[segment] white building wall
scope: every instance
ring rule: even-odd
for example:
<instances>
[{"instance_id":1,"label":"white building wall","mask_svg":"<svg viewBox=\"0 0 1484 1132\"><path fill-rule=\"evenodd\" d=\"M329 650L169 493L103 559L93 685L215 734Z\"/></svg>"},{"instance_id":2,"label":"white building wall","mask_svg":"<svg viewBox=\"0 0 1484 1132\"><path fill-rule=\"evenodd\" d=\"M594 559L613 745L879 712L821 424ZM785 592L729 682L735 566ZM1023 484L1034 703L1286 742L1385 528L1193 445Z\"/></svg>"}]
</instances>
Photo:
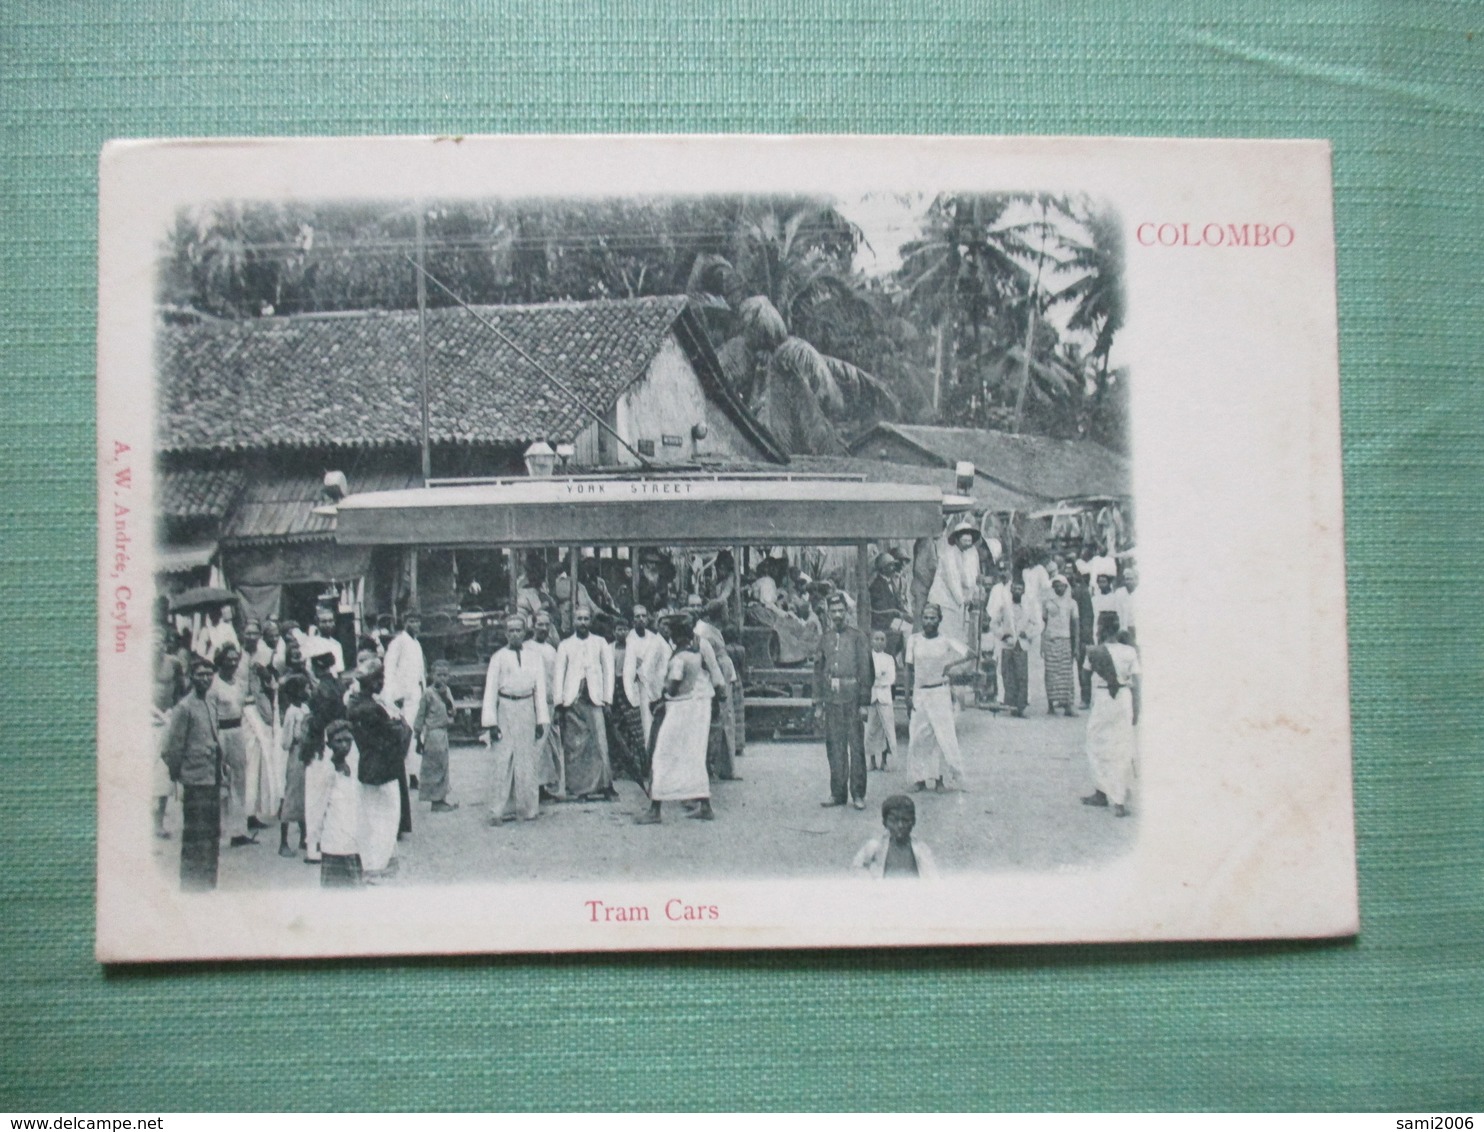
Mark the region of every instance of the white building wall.
<instances>
[{"instance_id":1,"label":"white building wall","mask_svg":"<svg viewBox=\"0 0 1484 1132\"><path fill-rule=\"evenodd\" d=\"M631 447L642 451L641 440L653 443L653 455L647 458L658 464L694 462L697 458L765 460L763 452L738 429L721 407L709 401L685 352L672 334L667 336L645 374L624 391L608 415L609 422ZM575 442L577 464L637 466L638 460L593 423L582 431ZM707 436L698 442L691 431L700 422L707 424ZM665 443L666 436L680 443Z\"/></svg>"}]
</instances>

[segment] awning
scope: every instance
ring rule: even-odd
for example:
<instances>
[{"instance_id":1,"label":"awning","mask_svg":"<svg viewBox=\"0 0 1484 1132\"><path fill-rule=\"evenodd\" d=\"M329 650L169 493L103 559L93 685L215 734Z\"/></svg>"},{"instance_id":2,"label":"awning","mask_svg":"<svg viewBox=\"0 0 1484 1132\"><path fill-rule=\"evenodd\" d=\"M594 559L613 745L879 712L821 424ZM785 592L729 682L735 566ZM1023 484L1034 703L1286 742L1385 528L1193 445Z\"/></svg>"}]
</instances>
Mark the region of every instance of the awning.
<instances>
[{"instance_id":1,"label":"awning","mask_svg":"<svg viewBox=\"0 0 1484 1132\"><path fill-rule=\"evenodd\" d=\"M218 545L214 539L200 542L181 544L167 543L155 547L155 573L160 574L177 574L208 566L217 553Z\"/></svg>"},{"instance_id":2,"label":"awning","mask_svg":"<svg viewBox=\"0 0 1484 1132\"><path fill-rule=\"evenodd\" d=\"M335 515L324 492L322 474L289 474L255 477L247 485L220 532L222 542L230 547L254 544L328 540L335 530ZM351 483L352 489L372 492L406 488L421 481L417 472L403 471L358 472Z\"/></svg>"},{"instance_id":3,"label":"awning","mask_svg":"<svg viewBox=\"0 0 1484 1132\"><path fill-rule=\"evenodd\" d=\"M281 585L340 582L363 576L369 572L371 552L367 548L342 546L327 538L317 540L228 546L223 549L223 572L233 586Z\"/></svg>"},{"instance_id":4,"label":"awning","mask_svg":"<svg viewBox=\"0 0 1484 1132\"><path fill-rule=\"evenodd\" d=\"M944 504L961 507L969 502L927 485L880 483L818 478L710 478L669 477L528 479L350 495L339 504L336 539L341 545L498 546L605 546L824 545L936 536L942 532Z\"/></svg>"}]
</instances>

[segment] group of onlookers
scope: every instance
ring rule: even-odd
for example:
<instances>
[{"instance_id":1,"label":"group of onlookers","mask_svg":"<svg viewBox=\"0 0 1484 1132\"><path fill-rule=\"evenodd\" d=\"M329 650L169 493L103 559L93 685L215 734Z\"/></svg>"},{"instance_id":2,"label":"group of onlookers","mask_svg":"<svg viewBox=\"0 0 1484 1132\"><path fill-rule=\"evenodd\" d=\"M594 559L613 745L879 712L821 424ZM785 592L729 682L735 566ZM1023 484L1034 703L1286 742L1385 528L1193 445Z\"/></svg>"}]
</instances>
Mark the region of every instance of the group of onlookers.
<instances>
[{"instance_id":1,"label":"group of onlookers","mask_svg":"<svg viewBox=\"0 0 1484 1132\"><path fill-rule=\"evenodd\" d=\"M240 639L227 607L210 611L192 633L161 625L154 675L154 709L162 730L155 793L155 835L168 839L164 818L172 787L181 788L181 880L187 890L215 887L221 842L234 849L257 845L259 832L279 826L279 855L320 866L326 885L378 878L394 872L396 841L411 830L410 788L436 812L456 808L447 803L447 724L453 709L451 692L436 666L428 689L415 614L384 645L373 637L363 638L354 668L347 668L333 610L321 609L310 632L273 618L244 620Z\"/></svg>"},{"instance_id":2,"label":"group of onlookers","mask_svg":"<svg viewBox=\"0 0 1484 1132\"><path fill-rule=\"evenodd\" d=\"M653 560L641 560L634 587L657 604L617 602L594 565L548 586L541 562L530 562L486 668L476 721L490 752L487 823L536 819L544 802L613 800L615 776L638 781L650 803L637 822L659 824L667 802L681 804L690 818L713 820L712 783L737 779L734 760L743 750L742 680L745 661L731 614L744 597L748 623L770 627L813 668L813 700L829 768L829 806L864 808L868 770L885 769L899 754L894 700L900 676L910 715L905 769L915 791L962 786L955 685L975 684L1014 718L1028 711L1032 663L1041 668L1049 714L1090 710L1086 747L1095 788L1082 802L1128 813L1138 702L1134 567L1091 547L1060 562L1049 551L1024 555L1013 569L987 552L978 528L962 522L910 557L890 548L874 557L869 619L860 625L851 595L770 555L744 580L727 553L718 555L704 589L681 602ZM234 621L227 606L211 610L187 633L162 625L153 699L161 734L154 789L156 834L165 838L168 797L178 787L182 805L181 883L190 890L215 887L219 847L245 848L277 824L280 855L319 865L325 885L372 883L396 873L398 839L411 832L413 793L434 814L450 812L449 740L460 709L447 660L426 664L416 612L404 614L399 632L381 618L347 663L334 609L320 608L310 628L272 618Z\"/></svg>"}]
</instances>

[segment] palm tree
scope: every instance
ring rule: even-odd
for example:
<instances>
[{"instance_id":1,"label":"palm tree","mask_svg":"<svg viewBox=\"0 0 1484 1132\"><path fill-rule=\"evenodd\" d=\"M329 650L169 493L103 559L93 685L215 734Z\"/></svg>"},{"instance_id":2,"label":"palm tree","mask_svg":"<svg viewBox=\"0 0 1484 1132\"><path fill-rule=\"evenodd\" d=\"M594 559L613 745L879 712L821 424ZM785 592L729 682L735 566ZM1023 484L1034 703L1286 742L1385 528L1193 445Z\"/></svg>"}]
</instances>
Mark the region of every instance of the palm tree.
<instances>
[{"instance_id":1,"label":"palm tree","mask_svg":"<svg viewBox=\"0 0 1484 1132\"><path fill-rule=\"evenodd\" d=\"M934 378L930 402L936 415L940 411L944 391L957 385L955 363L960 335L966 331L977 341L985 326L1004 305L1025 293L1027 272L1023 262L1033 253L1027 239L1034 225L1015 219L1016 206L1027 201L1026 194L950 194L939 195L928 210L923 236L904 245L899 275L909 307L934 328Z\"/></svg>"},{"instance_id":2,"label":"palm tree","mask_svg":"<svg viewBox=\"0 0 1484 1132\"><path fill-rule=\"evenodd\" d=\"M730 260L716 255L698 256L690 275L693 298L715 305L714 285L722 288L734 313L730 333L718 350L727 377L790 452L826 454L845 451L840 424L878 408L895 409L898 400L886 384L862 367L820 350L809 338L827 338L853 320L870 319L874 313L863 283L849 267L862 235L831 206L812 200L766 200L746 203L739 217Z\"/></svg>"},{"instance_id":3,"label":"palm tree","mask_svg":"<svg viewBox=\"0 0 1484 1132\"><path fill-rule=\"evenodd\" d=\"M1091 355L1102 360L1097 378L1099 391L1107 386L1109 356L1115 335L1123 327L1126 308L1123 286L1124 254L1122 227L1115 213L1093 208L1090 202L1083 198L1070 203L1067 214L1088 234L1085 241L1063 232L1060 237L1062 271L1081 273L1052 297L1054 302L1070 301L1076 304L1068 323L1069 328L1089 331L1095 336Z\"/></svg>"}]
</instances>

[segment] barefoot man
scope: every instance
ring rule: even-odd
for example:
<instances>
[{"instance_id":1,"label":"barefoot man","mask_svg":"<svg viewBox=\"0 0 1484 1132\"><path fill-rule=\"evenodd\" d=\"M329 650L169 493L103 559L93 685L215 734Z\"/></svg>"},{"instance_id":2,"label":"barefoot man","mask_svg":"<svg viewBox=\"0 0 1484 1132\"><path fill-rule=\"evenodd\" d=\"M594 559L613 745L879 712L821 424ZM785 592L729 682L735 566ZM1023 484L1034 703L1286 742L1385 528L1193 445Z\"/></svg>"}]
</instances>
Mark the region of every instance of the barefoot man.
<instances>
[{"instance_id":1,"label":"barefoot man","mask_svg":"<svg viewBox=\"0 0 1484 1132\"><path fill-rule=\"evenodd\" d=\"M908 771L914 782L914 791L923 791L930 780L939 791L945 789L945 777L957 785L962 784L962 770L949 678L954 670L972 662L966 645L940 632L942 613L937 604L929 603L923 609L920 618L923 630L909 638L905 656L907 696L912 706L909 729Z\"/></svg>"},{"instance_id":2,"label":"barefoot man","mask_svg":"<svg viewBox=\"0 0 1484 1132\"><path fill-rule=\"evenodd\" d=\"M492 654L483 695L481 726L487 730L493 758L488 824L499 825L509 816L533 821L539 814L540 789L544 775L543 756L545 732L549 722L543 657L535 645L525 640L526 628L524 617L517 612L506 619L506 645Z\"/></svg>"}]
</instances>

